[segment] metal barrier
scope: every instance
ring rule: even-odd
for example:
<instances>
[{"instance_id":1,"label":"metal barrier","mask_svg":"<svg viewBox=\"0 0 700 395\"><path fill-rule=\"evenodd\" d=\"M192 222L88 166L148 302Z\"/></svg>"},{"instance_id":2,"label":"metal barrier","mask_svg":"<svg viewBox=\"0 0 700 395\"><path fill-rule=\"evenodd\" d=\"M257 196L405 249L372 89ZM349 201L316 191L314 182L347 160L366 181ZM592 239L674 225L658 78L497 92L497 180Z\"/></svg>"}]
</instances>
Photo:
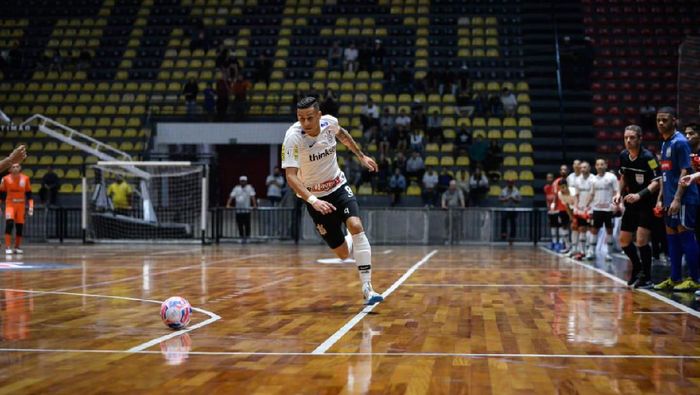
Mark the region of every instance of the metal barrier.
<instances>
[{"instance_id":1,"label":"metal barrier","mask_svg":"<svg viewBox=\"0 0 700 395\"><path fill-rule=\"evenodd\" d=\"M513 209L497 208L433 209L421 208L382 208L361 208L361 217L366 233L373 244L455 244L486 243L502 241L502 219L510 213L515 213L515 235L512 240L516 242L530 242L535 243L548 238L547 214L544 209L517 208ZM274 240L290 240L306 243L323 243L306 209L282 207L262 207L251 210L218 207L209 209L206 239L218 243L223 241L242 240L238 227L237 214L250 214L250 238L261 241ZM28 217L24 236L31 241L44 242L51 240L82 239L80 208L59 208L37 208L33 217Z\"/></svg>"}]
</instances>

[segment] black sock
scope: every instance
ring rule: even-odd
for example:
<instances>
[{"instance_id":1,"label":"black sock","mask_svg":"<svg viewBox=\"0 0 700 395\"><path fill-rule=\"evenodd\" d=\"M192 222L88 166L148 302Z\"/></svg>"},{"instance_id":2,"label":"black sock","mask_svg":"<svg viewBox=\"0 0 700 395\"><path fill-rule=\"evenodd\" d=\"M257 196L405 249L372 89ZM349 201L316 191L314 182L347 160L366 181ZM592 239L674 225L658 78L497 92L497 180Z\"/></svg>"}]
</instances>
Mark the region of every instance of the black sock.
<instances>
[{"instance_id":1,"label":"black sock","mask_svg":"<svg viewBox=\"0 0 700 395\"><path fill-rule=\"evenodd\" d=\"M632 264L632 271L628 284L634 282L641 269L641 264L640 259L637 252L637 247L631 242L630 244L622 248L623 252L627 255L630 260Z\"/></svg>"},{"instance_id":2,"label":"black sock","mask_svg":"<svg viewBox=\"0 0 700 395\"><path fill-rule=\"evenodd\" d=\"M640 258L641 256L641 263L642 271L647 280L651 280L651 273L652 255L652 251L650 246L648 244L638 247Z\"/></svg>"}]
</instances>

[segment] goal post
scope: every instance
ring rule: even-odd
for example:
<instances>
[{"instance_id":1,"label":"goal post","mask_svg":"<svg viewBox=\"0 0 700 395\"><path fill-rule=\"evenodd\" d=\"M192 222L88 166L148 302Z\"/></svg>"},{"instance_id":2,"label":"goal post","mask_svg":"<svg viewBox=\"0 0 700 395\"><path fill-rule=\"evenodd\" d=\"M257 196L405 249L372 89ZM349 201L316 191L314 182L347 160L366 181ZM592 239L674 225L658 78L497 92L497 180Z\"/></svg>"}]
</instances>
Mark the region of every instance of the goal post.
<instances>
[{"instance_id":1,"label":"goal post","mask_svg":"<svg viewBox=\"0 0 700 395\"><path fill-rule=\"evenodd\" d=\"M101 161L87 167L83 180L83 215L82 222L85 241L142 241L146 242L163 241L198 241L205 242L208 210L207 201L208 170L206 166L189 162Z\"/></svg>"}]
</instances>

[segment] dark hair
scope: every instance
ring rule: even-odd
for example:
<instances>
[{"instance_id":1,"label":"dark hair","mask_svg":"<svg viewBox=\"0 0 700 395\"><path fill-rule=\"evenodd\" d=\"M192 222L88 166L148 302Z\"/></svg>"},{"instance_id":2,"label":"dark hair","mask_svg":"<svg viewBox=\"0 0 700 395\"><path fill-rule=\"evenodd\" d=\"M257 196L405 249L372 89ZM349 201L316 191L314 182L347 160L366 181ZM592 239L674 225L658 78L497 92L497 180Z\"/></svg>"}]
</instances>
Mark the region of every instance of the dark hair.
<instances>
[{"instance_id":1,"label":"dark hair","mask_svg":"<svg viewBox=\"0 0 700 395\"><path fill-rule=\"evenodd\" d=\"M689 122L684 126L684 130L686 128L690 128L697 133L700 133L700 129L698 128L700 125L697 123L700 121L694 120L693 120Z\"/></svg>"},{"instance_id":2,"label":"dark hair","mask_svg":"<svg viewBox=\"0 0 700 395\"><path fill-rule=\"evenodd\" d=\"M303 109L312 108L312 107L317 110L319 110L320 109L319 104L316 98L312 96L306 96L297 102L297 109Z\"/></svg>"},{"instance_id":3,"label":"dark hair","mask_svg":"<svg viewBox=\"0 0 700 395\"><path fill-rule=\"evenodd\" d=\"M668 106L664 106L660 108L659 108L657 112L657 114L662 113L666 113L670 114L673 118L676 118L676 111L674 107Z\"/></svg>"},{"instance_id":4,"label":"dark hair","mask_svg":"<svg viewBox=\"0 0 700 395\"><path fill-rule=\"evenodd\" d=\"M629 130L634 131L637 135L639 137L643 136L642 135L642 130L640 126L633 124L632 124L625 127L625 130Z\"/></svg>"}]
</instances>

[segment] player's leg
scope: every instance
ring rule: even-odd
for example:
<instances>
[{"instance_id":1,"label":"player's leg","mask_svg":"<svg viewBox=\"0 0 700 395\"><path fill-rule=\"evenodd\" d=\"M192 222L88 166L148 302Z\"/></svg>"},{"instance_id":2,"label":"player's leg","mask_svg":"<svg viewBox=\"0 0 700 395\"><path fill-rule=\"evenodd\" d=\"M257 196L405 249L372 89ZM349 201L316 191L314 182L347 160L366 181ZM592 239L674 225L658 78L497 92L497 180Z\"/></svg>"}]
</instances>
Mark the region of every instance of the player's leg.
<instances>
[{"instance_id":1,"label":"player's leg","mask_svg":"<svg viewBox=\"0 0 700 395\"><path fill-rule=\"evenodd\" d=\"M607 248L605 255L605 260L612 260L611 255L613 248L613 221L612 212L604 212L603 217L603 224L605 227L606 232L605 239L605 244Z\"/></svg>"},{"instance_id":2,"label":"player's leg","mask_svg":"<svg viewBox=\"0 0 700 395\"><path fill-rule=\"evenodd\" d=\"M674 291L694 291L700 288L700 275L698 265L698 256L700 253L694 232L697 206L693 205L681 205L679 216L681 222L676 229L680 242L682 252L686 259L686 264L689 276L686 280L674 287Z\"/></svg>"},{"instance_id":3,"label":"player's leg","mask_svg":"<svg viewBox=\"0 0 700 395\"><path fill-rule=\"evenodd\" d=\"M25 207L26 206L22 205L15 208L15 235L14 252L17 254L22 254L23 250L20 249L21 245L23 233L23 228L25 220Z\"/></svg>"},{"instance_id":4,"label":"player's leg","mask_svg":"<svg viewBox=\"0 0 700 395\"><path fill-rule=\"evenodd\" d=\"M15 207L10 204L6 204L5 215L6 222L5 231L5 244L6 248L5 253L8 254L12 254L12 233L14 228L15 218Z\"/></svg>"},{"instance_id":5,"label":"player's leg","mask_svg":"<svg viewBox=\"0 0 700 395\"><path fill-rule=\"evenodd\" d=\"M634 288L649 288L653 286L651 279L652 251L649 242L651 234L650 229L640 225L636 233L636 242L641 260L641 272L639 278L633 285Z\"/></svg>"},{"instance_id":6,"label":"player's leg","mask_svg":"<svg viewBox=\"0 0 700 395\"><path fill-rule=\"evenodd\" d=\"M372 263L371 252L371 246L365 232L360 218L356 216L352 216L345 221L346 225L351 235L353 242L354 255L362 287L362 292L367 304L374 304L383 301L383 297L374 291L371 284Z\"/></svg>"},{"instance_id":7,"label":"player's leg","mask_svg":"<svg viewBox=\"0 0 700 395\"><path fill-rule=\"evenodd\" d=\"M558 225L561 249L561 252L570 254L573 249L573 245L569 242L569 238L570 218L566 211L559 212Z\"/></svg>"},{"instance_id":8,"label":"player's leg","mask_svg":"<svg viewBox=\"0 0 700 395\"><path fill-rule=\"evenodd\" d=\"M642 266L637 246L634 245L633 240L633 234L635 231L639 234L638 222L639 218L637 210L630 207L623 213L619 242L622 250L629 259L632 265L631 275L627 282L630 286L636 282L642 270Z\"/></svg>"},{"instance_id":9,"label":"player's leg","mask_svg":"<svg viewBox=\"0 0 700 395\"><path fill-rule=\"evenodd\" d=\"M561 248L557 248L560 242L558 232L558 214L548 213L547 215L548 219L548 223L550 230L550 235L551 239L550 246L550 250L556 250Z\"/></svg>"},{"instance_id":10,"label":"player's leg","mask_svg":"<svg viewBox=\"0 0 700 395\"><path fill-rule=\"evenodd\" d=\"M680 284L682 277L681 269L683 252L681 244L680 237L677 233L677 228L680 224L678 213L670 217L667 212L664 216L665 227L668 245L669 258L671 269L670 277L662 282L654 286L654 289L659 290L672 290L676 285Z\"/></svg>"}]
</instances>

